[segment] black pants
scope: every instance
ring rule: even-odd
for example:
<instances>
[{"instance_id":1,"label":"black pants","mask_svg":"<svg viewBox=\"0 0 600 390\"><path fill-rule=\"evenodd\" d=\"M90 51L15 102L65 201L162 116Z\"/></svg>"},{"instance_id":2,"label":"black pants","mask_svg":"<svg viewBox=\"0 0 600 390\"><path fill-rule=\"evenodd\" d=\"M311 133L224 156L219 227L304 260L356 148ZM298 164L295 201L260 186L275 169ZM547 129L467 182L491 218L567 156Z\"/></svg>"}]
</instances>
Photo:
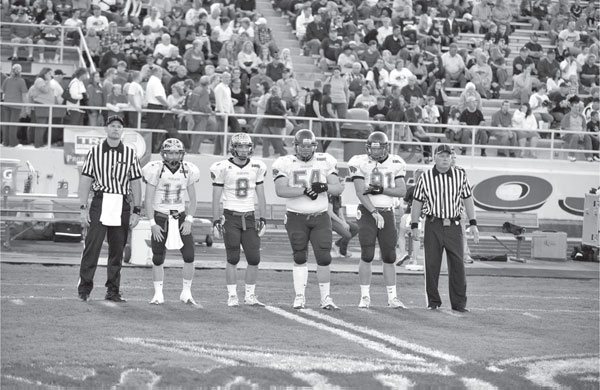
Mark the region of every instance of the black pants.
<instances>
[{"instance_id":1,"label":"black pants","mask_svg":"<svg viewBox=\"0 0 600 390\"><path fill-rule=\"evenodd\" d=\"M163 113L149 112L146 117L147 128L152 130L159 129L163 129L161 122L163 118ZM165 133L160 133L152 132L152 153L156 153L159 152L163 141L165 140ZM156 104L148 104L148 109L157 110L165 109L162 105Z\"/></svg>"},{"instance_id":2,"label":"black pants","mask_svg":"<svg viewBox=\"0 0 600 390\"><path fill-rule=\"evenodd\" d=\"M445 248L447 257L449 280L449 295L452 309L460 309L465 307L467 302L466 291L466 279L463 260L463 235L462 228L459 221L451 222L449 226L444 226L443 220L437 218L425 217L424 239L426 291L429 306L440 306L442 302L438 290L438 284L443 251Z\"/></svg>"},{"instance_id":3,"label":"black pants","mask_svg":"<svg viewBox=\"0 0 600 390\"><path fill-rule=\"evenodd\" d=\"M100 219L102 206L102 197L101 193L94 196L90 208L89 213L91 222L87 234L81 261L80 272L80 279L78 287L79 294L89 294L93 288L93 281L100 253L105 237L107 237L108 245L107 280L105 286L109 293L119 293L120 283L120 273L122 264L123 252L126 243L129 230L130 210L130 206L125 196L123 202L123 208L121 216L121 226L105 226L100 223Z\"/></svg>"}]
</instances>

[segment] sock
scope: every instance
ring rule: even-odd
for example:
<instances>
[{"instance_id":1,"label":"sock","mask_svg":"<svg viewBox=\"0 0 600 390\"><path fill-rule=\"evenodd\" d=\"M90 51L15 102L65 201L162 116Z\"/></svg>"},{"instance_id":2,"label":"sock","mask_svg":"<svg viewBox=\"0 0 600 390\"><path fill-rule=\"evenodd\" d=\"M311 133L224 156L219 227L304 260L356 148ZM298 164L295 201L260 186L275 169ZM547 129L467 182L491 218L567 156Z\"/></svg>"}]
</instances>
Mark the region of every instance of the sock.
<instances>
[{"instance_id":1,"label":"sock","mask_svg":"<svg viewBox=\"0 0 600 390\"><path fill-rule=\"evenodd\" d=\"M246 284L245 289L245 296L247 297L255 294L255 286L257 285L250 285Z\"/></svg>"},{"instance_id":2,"label":"sock","mask_svg":"<svg viewBox=\"0 0 600 390\"><path fill-rule=\"evenodd\" d=\"M388 296L388 300L390 300L397 297L397 295L396 286L394 285L392 286L386 286Z\"/></svg>"},{"instance_id":3,"label":"sock","mask_svg":"<svg viewBox=\"0 0 600 390\"><path fill-rule=\"evenodd\" d=\"M325 298L330 295L330 284L329 282L327 283L319 283L319 287L322 301Z\"/></svg>"},{"instance_id":4,"label":"sock","mask_svg":"<svg viewBox=\"0 0 600 390\"><path fill-rule=\"evenodd\" d=\"M361 297L368 296L370 297L370 285L360 285L361 295Z\"/></svg>"},{"instance_id":5,"label":"sock","mask_svg":"<svg viewBox=\"0 0 600 390\"><path fill-rule=\"evenodd\" d=\"M235 285L227 285L228 295L231 296L237 296L237 285L233 284Z\"/></svg>"},{"instance_id":6,"label":"sock","mask_svg":"<svg viewBox=\"0 0 600 390\"><path fill-rule=\"evenodd\" d=\"M163 293L163 281L155 281L153 282L154 284L155 294L159 294L162 295Z\"/></svg>"},{"instance_id":7,"label":"sock","mask_svg":"<svg viewBox=\"0 0 600 390\"><path fill-rule=\"evenodd\" d=\"M191 292L191 290L192 280L187 280L183 279L183 291L190 292Z\"/></svg>"},{"instance_id":8,"label":"sock","mask_svg":"<svg viewBox=\"0 0 600 390\"><path fill-rule=\"evenodd\" d=\"M304 295L308 277L308 270L307 266L293 266L293 276L294 288L296 295Z\"/></svg>"}]
</instances>

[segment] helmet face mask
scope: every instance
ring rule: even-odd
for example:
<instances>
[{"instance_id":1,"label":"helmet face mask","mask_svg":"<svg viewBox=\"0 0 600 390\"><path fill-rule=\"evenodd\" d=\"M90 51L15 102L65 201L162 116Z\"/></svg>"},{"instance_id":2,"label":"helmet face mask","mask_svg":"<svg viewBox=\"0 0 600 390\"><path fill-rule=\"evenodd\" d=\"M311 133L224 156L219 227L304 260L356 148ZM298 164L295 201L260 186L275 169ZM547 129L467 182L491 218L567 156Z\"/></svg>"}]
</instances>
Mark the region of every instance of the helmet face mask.
<instances>
[{"instance_id":1,"label":"helmet face mask","mask_svg":"<svg viewBox=\"0 0 600 390\"><path fill-rule=\"evenodd\" d=\"M369 157L374 160L378 162L382 162L388 157L389 153L389 146L388 139L386 134L382 132L373 132L367 139L366 147L366 151Z\"/></svg>"},{"instance_id":2,"label":"helmet face mask","mask_svg":"<svg viewBox=\"0 0 600 390\"><path fill-rule=\"evenodd\" d=\"M162 158L165 165L172 169L177 169L182 162L185 154L185 150L182 142L175 138L169 138L163 142L160 153Z\"/></svg>"},{"instance_id":3,"label":"helmet face mask","mask_svg":"<svg viewBox=\"0 0 600 390\"><path fill-rule=\"evenodd\" d=\"M295 153L296 157L302 161L309 161L313 156L316 151L318 146L315 135L309 130L304 129L297 132L294 141L294 145Z\"/></svg>"},{"instance_id":4,"label":"helmet face mask","mask_svg":"<svg viewBox=\"0 0 600 390\"><path fill-rule=\"evenodd\" d=\"M246 161L253 153L253 142L251 138L248 134L244 133L237 133L232 136L230 141L229 150L232 156L241 160Z\"/></svg>"}]
</instances>

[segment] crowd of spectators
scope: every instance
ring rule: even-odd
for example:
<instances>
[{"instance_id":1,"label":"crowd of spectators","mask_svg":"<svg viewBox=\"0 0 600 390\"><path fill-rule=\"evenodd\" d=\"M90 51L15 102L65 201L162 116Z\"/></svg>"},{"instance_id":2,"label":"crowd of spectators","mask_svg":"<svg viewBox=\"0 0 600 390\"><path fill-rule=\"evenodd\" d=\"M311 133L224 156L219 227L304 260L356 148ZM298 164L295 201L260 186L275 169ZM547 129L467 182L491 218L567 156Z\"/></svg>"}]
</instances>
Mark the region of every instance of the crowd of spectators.
<instances>
[{"instance_id":1,"label":"crowd of spectators","mask_svg":"<svg viewBox=\"0 0 600 390\"><path fill-rule=\"evenodd\" d=\"M445 137L449 142L470 144L473 133L484 157L491 137L504 146L535 146L546 134L537 130L548 128L567 130L597 129L592 118L597 117L599 88L598 60L600 13L593 2L534 0L523 0L518 7L504 1L423 0L321 0L303 2L296 0L274 0L272 5L287 17L307 56L314 56L316 65L329 75L305 93L296 79L290 49L278 47L266 19L257 13L255 0L226 0L207 2L200 0L101 0L12 0L7 15L18 24L10 27L14 61L24 49L30 61L37 50L40 62L60 62L59 51L50 47L34 49L26 44L56 45L63 39L72 44L80 44L79 27L97 72L90 75L89 68L79 68L67 83L49 67L42 70L25 94L4 89L19 85L15 71L3 83L5 101L65 104L64 124L101 126L109 113L123 116L128 127L166 128L170 136L181 138L190 152L197 153L206 137L181 135L180 130L196 131L239 130L281 135L301 125L290 119L252 121L235 117L240 113L289 114L319 119L355 117L356 110L365 110L371 119L413 123L396 129L397 140L427 142ZM47 144L44 132L31 130L32 136L19 140L6 128L1 139L4 145L27 142L40 146ZM598 149L598 133L562 137L568 146ZM522 47L513 47L514 21L530 23L530 41ZM493 131L435 127L430 124L487 125L523 129L527 131ZM332 121L314 121L318 136L340 136L340 128ZM501 94L511 96L492 118L484 114L483 101L500 98ZM18 115L41 124L49 120L48 113L24 107ZM276 138L263 138L266 157L271 143L277 154L286 154L285 145ZM154 133L148 143L155 152L166 134ZM511 149L499 149L498 155L517 156ZM223 149L218 137L214 141L215 154ZM226 123L214 112L230 114ZM170 110L166 113L150 112L141 115L143 110ZM456 87L461 97L450 98ZM475 38L463 38L466 33L476 33ZM550 47L537 43L541 36ZM431 149L422 147L427 158ZM84 110L85 105L100 108ZM521 157L536 155L519 153ZM599 158L590 154L588 160Z\"/></svg>"}]
</instances>

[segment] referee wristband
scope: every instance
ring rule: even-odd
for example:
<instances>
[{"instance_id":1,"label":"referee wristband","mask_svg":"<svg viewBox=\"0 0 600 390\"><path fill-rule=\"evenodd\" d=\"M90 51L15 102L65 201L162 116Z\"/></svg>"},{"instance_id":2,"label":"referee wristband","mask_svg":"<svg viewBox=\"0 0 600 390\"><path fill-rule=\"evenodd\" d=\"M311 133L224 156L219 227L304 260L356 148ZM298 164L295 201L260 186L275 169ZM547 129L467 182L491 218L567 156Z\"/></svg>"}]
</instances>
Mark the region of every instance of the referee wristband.
<instances>
[{"instance_id":1,"label":"referee wristband","mask_svg":"<svg viewBox=\"0 0 600 390\"><path fill-rule=\"evenodd\" d=\"M414 229L418 229L419 224L417 223L411 223L411 230Z\"/></svg>"},{"instance_id":2,"label":"referee wristband","mask_svg":"<svg viewBox=\"0 0 600 390\"><path fill-rule=\"evenodd\" d=\"M185 217L185 221L189 222L193 224L194 222L194 217L192 215L188 215Z\"/></svg>"},{"instance_id":3,"label":"referee wristband","mask_svg":"<svg viewBox=\"0 0 600 390\"><path fill-rule=\"evenodd\" d=\"M156 225L155 218L154 220L153 218L149 220L150 224L151 227Z\"/></svg>"},{"instance_id":4,"label":"referee wristband","mask_svg":"<svg viewBox=\"0 0 600 390\"><path fill-rule=\"evenodd\" d=\"M471 219L469 222L469 226L477 226L477 222L476 219Z\"/></svg>"}]
</instances>

